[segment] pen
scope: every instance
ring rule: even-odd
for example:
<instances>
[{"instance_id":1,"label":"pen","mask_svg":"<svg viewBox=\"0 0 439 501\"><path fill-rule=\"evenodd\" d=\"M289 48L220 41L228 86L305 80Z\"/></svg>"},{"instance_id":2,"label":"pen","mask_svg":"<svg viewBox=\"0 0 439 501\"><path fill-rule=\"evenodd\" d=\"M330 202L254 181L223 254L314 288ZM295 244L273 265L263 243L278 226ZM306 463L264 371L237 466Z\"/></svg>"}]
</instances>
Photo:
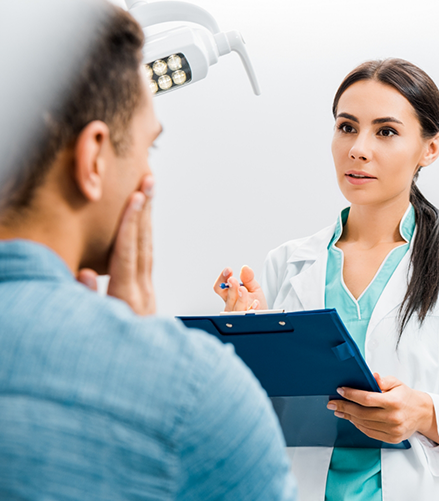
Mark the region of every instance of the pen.
<instances>
[{"instance_id":1,"label":"pen","mask_svg":"<svg viewBox=\"0 0 439 501\"><path fill-rule=\"evenodd\" d=\"M221 283L220 286L221 289L227 289L229 288L229 284L225 283ZM242 286L245 284L241 283L240 282L240 286Z\"/></svg>"}]
</instances>

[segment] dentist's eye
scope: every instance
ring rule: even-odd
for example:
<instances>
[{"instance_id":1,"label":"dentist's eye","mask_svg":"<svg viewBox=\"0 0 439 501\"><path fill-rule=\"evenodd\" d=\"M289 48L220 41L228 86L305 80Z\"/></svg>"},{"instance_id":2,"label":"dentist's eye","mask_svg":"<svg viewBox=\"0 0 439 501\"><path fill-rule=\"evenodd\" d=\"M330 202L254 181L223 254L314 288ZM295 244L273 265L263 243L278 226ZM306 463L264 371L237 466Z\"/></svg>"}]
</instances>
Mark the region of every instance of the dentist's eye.
<instances>
[{"instance_id":1,"label":"dentist's eye","mask_svg":"<svg viewBox=\"0 0 439 501\"><path fill-rule=\"evenodd\" d=\"M395 135L398 135L397 131L391 128L382 128L378 133L378 135L380 135L384 137L391 137Z\"/></svg>"},{"instance_id":2,"label":"dentist's eye","mask_svg":"<svg viewBox=\"0 0 439 501\"><path fill-rule=\"evenodd\" d=\"M337 126L338 130L339 130L343 133L349 134L354 133L356 132L355 128L351 125L346 123L343 123Z\"/></svg>"}]
</instances>

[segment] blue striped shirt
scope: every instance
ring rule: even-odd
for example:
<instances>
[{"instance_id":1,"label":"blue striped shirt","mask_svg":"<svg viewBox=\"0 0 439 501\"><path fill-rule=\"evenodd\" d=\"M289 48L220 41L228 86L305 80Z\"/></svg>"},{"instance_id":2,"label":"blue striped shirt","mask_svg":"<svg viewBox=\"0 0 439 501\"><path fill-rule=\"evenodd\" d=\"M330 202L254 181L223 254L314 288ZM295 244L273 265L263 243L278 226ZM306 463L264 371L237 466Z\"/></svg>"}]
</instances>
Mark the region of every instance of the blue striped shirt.
<instances>
[{"instance_id":1,"label":"blue striped shirt","mask_svg":"<svg viewBox=\"0 0 439 501\"><path fill-rule=\"evenodd\" d=\"M59 500L291 500L295 499L295 484L290 475L280 428L267 397L251 373L230 348L202 332L185 329L177 320L136 316L125 303L113 298L99 296L78 283L62 260L48 248L28 241L16 240L0 242L0 499Z\"/></svg>"}]
</instances>

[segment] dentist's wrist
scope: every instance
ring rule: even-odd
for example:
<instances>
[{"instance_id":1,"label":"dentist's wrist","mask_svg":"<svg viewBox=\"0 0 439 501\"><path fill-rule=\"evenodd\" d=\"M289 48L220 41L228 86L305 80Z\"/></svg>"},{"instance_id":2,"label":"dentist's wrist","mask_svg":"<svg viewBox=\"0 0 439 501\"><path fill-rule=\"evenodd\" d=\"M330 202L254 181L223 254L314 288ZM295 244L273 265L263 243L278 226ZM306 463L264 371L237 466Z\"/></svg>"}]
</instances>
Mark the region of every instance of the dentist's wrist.
<instances>
[{"instance_id":1,"label":"dentist's wrist","mask_svg":"<svg viewBox=\"0 0 439 501\"><path fill-rule=\"evenodd\" d=\"M417 398L419 403L418 407L419 411L418 427L417 431L436 443L439 443L439 437L437 424L437 420L433 401L429 394L427 393L415 390Z\"/></svg>"}]
</instances>

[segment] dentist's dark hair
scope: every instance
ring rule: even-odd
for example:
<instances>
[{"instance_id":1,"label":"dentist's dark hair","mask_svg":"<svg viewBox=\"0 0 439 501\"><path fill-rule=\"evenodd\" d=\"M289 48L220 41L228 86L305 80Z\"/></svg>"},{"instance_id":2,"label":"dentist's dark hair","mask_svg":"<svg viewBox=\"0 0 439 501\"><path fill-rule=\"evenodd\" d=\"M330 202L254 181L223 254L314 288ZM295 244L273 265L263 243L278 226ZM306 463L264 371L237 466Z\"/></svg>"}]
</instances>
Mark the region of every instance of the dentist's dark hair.
<instances>
[{"instance_id":1,"label":"dentist's dark hair","mask_svg":"<svg viewBox=\"0 0 439 501\"><path fill-rule=\"evenodd\" d=\"M412 316L416 313L421 324L437 303L439 290L439 210L423 196L416 184L417 177L422 166L418 166L419 168L412 182L410 201L415 209L416 231L412 249L410 269L410 277L406 293L400 308L399 317L400 322L398 344L405 328ZM410 62L401 59L393 58L392 59L368 61L362 64L349 73L340 86L336 93L333 104L333 114L335 119L340 98L350 86L359 81L366 80L374 80L394 88L410 102L418 118L421 128L422 137L426 139L432 138L439 133L439 90L431 78L422 70Z\"/></svg>"}]
</instances>

